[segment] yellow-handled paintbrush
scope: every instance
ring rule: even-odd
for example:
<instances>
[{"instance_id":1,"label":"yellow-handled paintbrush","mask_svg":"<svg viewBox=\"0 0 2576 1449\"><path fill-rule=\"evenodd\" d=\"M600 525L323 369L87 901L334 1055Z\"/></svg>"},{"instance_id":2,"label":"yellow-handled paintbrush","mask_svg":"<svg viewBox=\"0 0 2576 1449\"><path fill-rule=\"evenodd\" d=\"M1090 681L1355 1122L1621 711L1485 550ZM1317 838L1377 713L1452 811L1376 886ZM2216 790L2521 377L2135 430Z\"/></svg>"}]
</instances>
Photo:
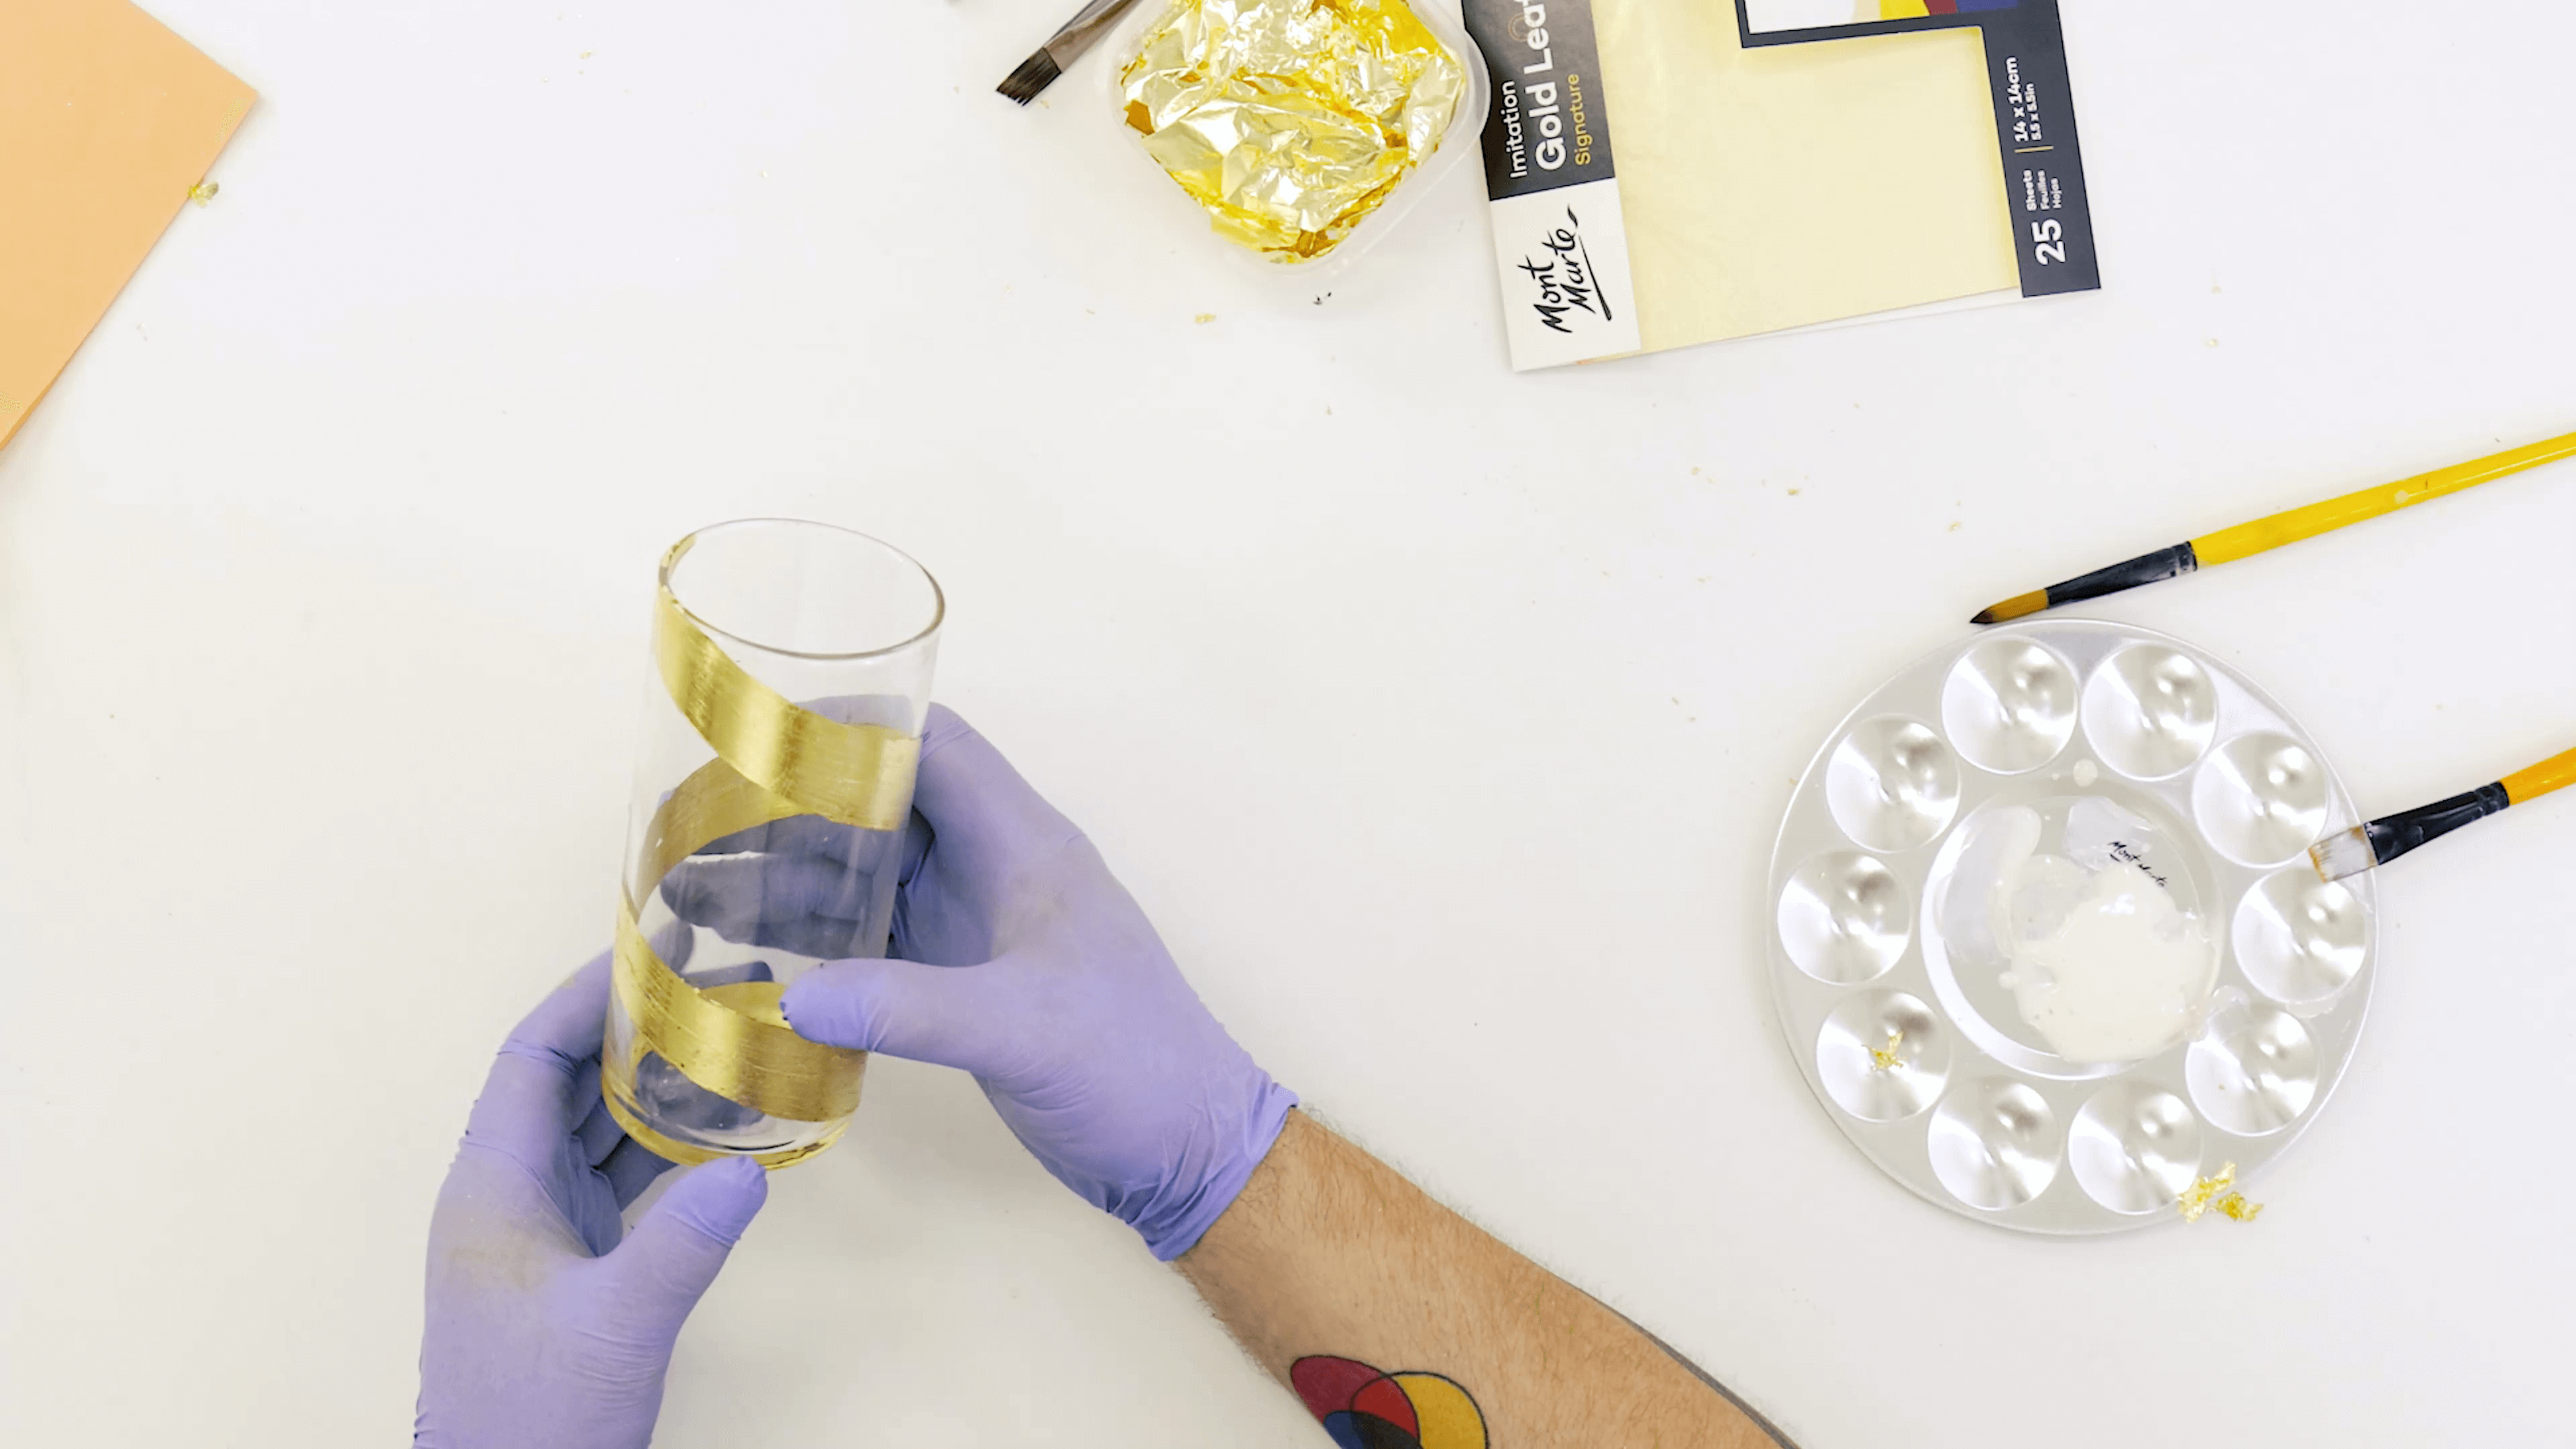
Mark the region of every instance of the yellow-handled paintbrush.
<instances>
[{"instance_id":1,"label":"yellow-handled paintbrush","mask_svg":"<svg viewBox=\"0 0 2576 1449\"><path fill-rule=\"evenodd\" d=\"M2491 456L2362 490L2224 529L1998 603L1972 616L1972 624L1998 623L2058 606L2102 596L2249 556L2576 454L2576 432Z\"/></svg>"},{"instance_id":2,"label":"yellow-handled paintbrush","mask_svg":"<svg viewBox=\"0 0 2576 1449\"><path fill-rule=\"evenodd\" d=\"M2384 864L2426 842L2486 816L2576 782L2576 749L2572 749L2523 770L2464 794L2372 821L2331 835L2311 848L2310 858L2320 877L2328 882Z\"/></svg>"}]
</instances>

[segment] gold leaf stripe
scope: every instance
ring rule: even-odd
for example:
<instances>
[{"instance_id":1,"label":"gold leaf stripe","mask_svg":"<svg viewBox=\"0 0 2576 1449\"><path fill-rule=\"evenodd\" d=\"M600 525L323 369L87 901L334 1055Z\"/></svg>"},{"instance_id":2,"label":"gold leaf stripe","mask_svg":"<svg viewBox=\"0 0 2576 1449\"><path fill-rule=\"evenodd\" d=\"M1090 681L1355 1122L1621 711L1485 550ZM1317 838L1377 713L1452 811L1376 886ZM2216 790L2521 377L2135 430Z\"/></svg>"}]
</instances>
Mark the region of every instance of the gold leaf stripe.
<instances>
[{"instance_id":1,"label":"gold leaf stripe","mask_svg":"<svg viewBox=\"0 0 2576 1449\"><path fill-rule=\"evenodd\" d=\"M856 1109L865 1054L815 1043L796 1034L777 1011L778 983L745 983L767 987L764 1001L748 1000L750 993L720 987L731 1000L689 984L661 960L639 930L633 905L621 894L615 946L614 990L636 1029L636 1055L650 1049L704 1089L772 1116L802 1122L824 1122L848 1115Z\"/></svg>"},{"instance_id":2,"label":"gold leaf stripe","mask_svg":"<svg viewBox=\"0 0 2576 1449\"><path fill-rule=\"evenodd\" d=\"M665 582L657 594L655 653L661 676L676 706L720 758L749 780L797 803L802 811L865 829L896 831L906 824L920 745L909 733L879 725L843 723L793 704L736 663L689 617ZM665 579L689 543L684 539L664 561Z\"/></svg>"}]
</instances>

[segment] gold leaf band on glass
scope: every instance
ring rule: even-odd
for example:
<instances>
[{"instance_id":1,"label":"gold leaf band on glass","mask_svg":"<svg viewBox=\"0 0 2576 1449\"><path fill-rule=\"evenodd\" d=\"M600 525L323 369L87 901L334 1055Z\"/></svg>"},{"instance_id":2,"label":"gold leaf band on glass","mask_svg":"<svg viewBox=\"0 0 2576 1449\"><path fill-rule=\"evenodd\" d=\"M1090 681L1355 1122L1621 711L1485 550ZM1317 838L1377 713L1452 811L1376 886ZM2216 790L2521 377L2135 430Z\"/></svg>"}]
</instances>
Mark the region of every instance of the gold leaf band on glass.
<instances>
[{"instance_id":1,"label":"gold leaf band on glass","mask_svg":"<svg viewBox=\"0 0 2576 1449\"><path fill-rule=\"evenodd\" d=\"M789 1027L779 1005L783 983L745 982L702 988L685 979L659 956L638 925L637 908L681 861L730 835L794 816L818 816L867 830L900 830L907 821L920 745L916 738L887 726L844 723L795 705L744 670L680 607L666 580L688 543L686 539L665 557L654 625L654 656L673 701L717 756L680 783L648 822L629 890L621 890L614 954L613 989L633 1032L628 1043L611 1042L603 1058L603 1097L622 1128L662 1156L694 1163L716 1154L647 1127L635 1099L635 1076L646 1054L658 1055L697 1086L766 1115L797 1122L832 1122L855 1111L867 1054L809 1041ZM773 1167L820 1150L824 1143L757 1157Z\"/></svg>"},{"instance_id":2,"label":"gold leaf band on glass","mask_svg":"<svg viewBox=\"0 0 2576 1449\"><path fill-rule=\"evenodd\" d=\"M637 1047L657 1054L701 1088L771 1116L803 1122L828 1121L856 1110L864 1054L809 1041L791 1030L778 1006L782 982L745 982L706 990L693 985L664 965L638 929L632 904L622 899L615 944L614 990L636 1029Z\"/></svg>"},{"instance_id":3,"label":"gold leaf band on glass","mask_svg":"<svg viewBox=\"0 0 2576 1449\"><path fill-rule=\"evenodd\" d=\"M654 650L661 677L679 710L720 758L747 779L798 803L799 810L863 829L892 831L906 825L919 742L909 734L881 726L845 723L795 705L737 664L686 614L667 584L669 574L691 543L684 538L665 558L655 620Z\"/></svg>"}]
</instances>

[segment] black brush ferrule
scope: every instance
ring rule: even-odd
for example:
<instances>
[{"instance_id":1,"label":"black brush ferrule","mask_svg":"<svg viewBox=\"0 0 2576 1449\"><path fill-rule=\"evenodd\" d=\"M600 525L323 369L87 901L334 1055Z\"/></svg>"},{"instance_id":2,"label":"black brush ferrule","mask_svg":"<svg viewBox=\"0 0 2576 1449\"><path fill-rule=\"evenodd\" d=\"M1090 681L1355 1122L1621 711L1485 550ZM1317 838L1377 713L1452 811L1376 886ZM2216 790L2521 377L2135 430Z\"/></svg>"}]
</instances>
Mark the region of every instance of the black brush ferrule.
<instances>
[{"instance_id":1,"label":"black brush ferrule","mask_svg":"<svg viewBox=\"0 0 2576 1449\"><path fill-rule=\"evenodd\" d=\"M2192 545L2185 541L2048 587L2045 592L2049 606L2053 608L2196 572L2198 561Z\"/></svg>"},{"instance_id":2,"label":"black brush ferrule","mask_svg":"<svg viewBox=\"0 0 2576 1449\"><path fill-rule=\"evenodd\" d=\"M2364 829L2376 863L2384 864L2427 842L2508 807L2510 802L2502 784L2498 782L2425 806L2370 822Z\"/></svg>"}]
</instances>

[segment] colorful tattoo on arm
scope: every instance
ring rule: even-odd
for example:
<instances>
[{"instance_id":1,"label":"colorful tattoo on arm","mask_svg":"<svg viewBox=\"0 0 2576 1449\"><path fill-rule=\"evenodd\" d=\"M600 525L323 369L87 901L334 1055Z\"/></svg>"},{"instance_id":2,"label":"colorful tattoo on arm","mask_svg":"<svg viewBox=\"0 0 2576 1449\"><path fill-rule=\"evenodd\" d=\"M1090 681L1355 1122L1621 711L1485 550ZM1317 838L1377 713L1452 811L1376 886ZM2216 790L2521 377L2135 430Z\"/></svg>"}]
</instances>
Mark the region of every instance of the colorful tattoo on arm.
<instances>
[{"instance_id":1,"label":"colorful tattoo on arm","mask_svg":"<svg viewBox=\"0 0 2576 1449\"><path fill-rule=\"evenodd\" d=\"M1416 1371L1385 1372L1354 1360L1328 1356L1311 1356L1297 1359L1290 1368L1290 1384L1308 1410L1319 1419L1339 1449L1487 1449L1488 1439L1482 1414L1467 1389L1443 1375Z\"/></svg>"}]
</instances>

